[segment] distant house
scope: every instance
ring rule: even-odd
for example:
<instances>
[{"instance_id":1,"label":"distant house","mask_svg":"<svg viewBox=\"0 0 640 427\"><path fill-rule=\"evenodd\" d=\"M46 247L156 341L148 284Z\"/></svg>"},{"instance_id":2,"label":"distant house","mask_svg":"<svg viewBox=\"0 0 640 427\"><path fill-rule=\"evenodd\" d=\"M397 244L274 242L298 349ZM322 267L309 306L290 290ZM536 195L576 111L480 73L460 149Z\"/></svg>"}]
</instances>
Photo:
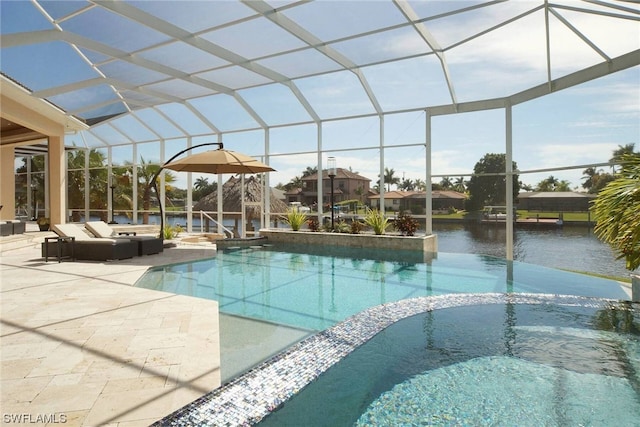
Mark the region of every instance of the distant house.
<instances>
[{"instance_id":1,"label":"distant house","mask_svg":"<svg viewBox=\"0 0 640 427\"><path fill-rule=\"evenodd\" d=\"M400 212L409 211L415 214L424 214L426 203L426 191L390 191L384 193L385 211L393 211ZM452 208L458 210L464 210L467 197L465 194L454 191L448 191L432 190L432 210L435 212L448 211ZM369 197L369 203L372 208L379 209L379 195L373 195Z\"/></svg>"},{"instance_id":2,"label":"distant house","mask_svg":"<svg viewBox=\"0 0 640 427\"><path fill-rule=\"evenodd\" d=\"M334 180L334 203L338 203L346 200L359 200L363 205L370 192L370 179L345 169L337 168ZM299 202L305 206L313 206L318 201L318 174L316 173L302 178L302 187L285 192L287 202ZM330 203L331 187L331 181L326 170L322 170L322 203L326 205Z\"/></svg>"},{"instance_id":3,"label":"distant house","mask_svg":"<svg viewBox=\"0 0 640 427\"><path fill-rule=\"evenodd\" d=\"M533 211L568 212L583 212L589 210L591 201L597 196L592 194L577 192L523 192L518 195L518 209Z\"/></svg>"}]
</instances>

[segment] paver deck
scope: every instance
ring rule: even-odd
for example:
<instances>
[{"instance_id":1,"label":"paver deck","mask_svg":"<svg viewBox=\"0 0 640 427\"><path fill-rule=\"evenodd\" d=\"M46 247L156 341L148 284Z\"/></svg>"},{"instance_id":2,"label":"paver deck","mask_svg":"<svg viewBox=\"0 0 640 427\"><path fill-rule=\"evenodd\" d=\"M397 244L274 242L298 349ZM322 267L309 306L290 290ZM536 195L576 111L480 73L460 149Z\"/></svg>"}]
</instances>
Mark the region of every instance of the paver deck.
<instances>
[{"instance_id":1,"label":"paver deck","mask_svg":"<svg viewBox=\"0 0 640 427\"><path fill-rule=\"evenodd\" d=\"M141 426L150 424L220 385L219 319L217 302L133 287L138 278L150 267L215 256L215 246L180 246L166 249L163 253L120 261L98 262L44 262L38 243L2 252L0 262L1 311L0 316L1 401L2 425L25 423L33 426L60 424L67 426Z\"/></svg>"}]
</instances>

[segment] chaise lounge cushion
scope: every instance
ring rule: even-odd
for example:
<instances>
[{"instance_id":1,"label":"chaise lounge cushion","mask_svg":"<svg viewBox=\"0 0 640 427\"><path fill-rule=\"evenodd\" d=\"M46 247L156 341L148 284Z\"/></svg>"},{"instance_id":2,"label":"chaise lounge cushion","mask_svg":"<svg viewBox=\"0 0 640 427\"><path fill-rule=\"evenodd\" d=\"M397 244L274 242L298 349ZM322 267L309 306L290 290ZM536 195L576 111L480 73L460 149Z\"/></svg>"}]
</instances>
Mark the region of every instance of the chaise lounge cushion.
<instances>
[{"instance_id":1,"label":"chaise lounge cushion","mask_svg":"<svg viewBox=\"0 0 640 427\"><path fill-rule=\"evenodd\" d=\"M92 260L101 261L131 258L137 255L138 247L137 243L127 239L110 239L94 238L85 233L83 229L75 224L57 224L52 226L52 230L61 237L75 237L75 258L81 260ZM50 241L47 249L49 254L56 254L56 242ZM62 255L66 256L70 255L70 249L69 245L62 245ZM43 241L42 248L43 257L45 252L45 244Z\"/></svg>"},{"instance_id":2,"label":"chaise lounge cushion","mask_svg":"<svg viewBox=\"0 0 640 427\"><path fill-rule=\"evenodd\" d=\"M97 237L102 238L127 239L136 242L138 245L138 254L139 256L159 253L163 251L163 240L159 238L151 236L139 236L133 235L121 236L117 236L116 233L109 225L102 221L91 221L86 223L85 224L85 228L92 234Z\"/></svg>"}]
</instances>

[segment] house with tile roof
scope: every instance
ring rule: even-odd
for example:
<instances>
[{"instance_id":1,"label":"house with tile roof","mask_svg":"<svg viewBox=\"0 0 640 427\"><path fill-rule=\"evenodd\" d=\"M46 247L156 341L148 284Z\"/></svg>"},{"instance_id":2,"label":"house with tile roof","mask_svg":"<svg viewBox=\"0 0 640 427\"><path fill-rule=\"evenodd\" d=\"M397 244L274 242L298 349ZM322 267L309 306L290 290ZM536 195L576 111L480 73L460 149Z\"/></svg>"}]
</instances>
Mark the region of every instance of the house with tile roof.
<instances>
[{"instance_id":1,"label":"house with tile roof","mask_svg":"<svg viewBox=\"0 0 640 427\"><path fill-rule=\"evenodd\" d=\"M370 193L370 184L371 180L347 169L337 167L334 179L334 203L338 204L343 201L350 200L358 200L360 203L365 204ZM285 193L287 203L295 202L299 202L304 206L308 206L312 207L318 199L318 174L315 173L302 178L302 187L290 190ZM328 206L330 202L331 192L331 181L327 170L322 170L322 200L323 204Z\"/></svg>"}]
</instances>

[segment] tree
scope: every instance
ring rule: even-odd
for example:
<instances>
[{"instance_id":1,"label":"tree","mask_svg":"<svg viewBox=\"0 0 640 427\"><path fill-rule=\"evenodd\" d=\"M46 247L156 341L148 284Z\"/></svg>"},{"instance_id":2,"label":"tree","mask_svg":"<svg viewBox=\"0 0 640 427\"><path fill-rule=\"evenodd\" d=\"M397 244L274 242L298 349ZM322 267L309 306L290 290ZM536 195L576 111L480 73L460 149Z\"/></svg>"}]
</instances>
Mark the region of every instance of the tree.
<instances>
[{"instance_id":1,"label":"tree","mask_svg":"<svg viewBox=\"0 0 640 427\"><path fill-rule=\"evenodd\" d=\"M211 193L217 189L217 183L209 183L208 178L199 177L194 183L193 187L192 196L193 200L199 200L203 197Z\"/></svg>"},{"instance_id":2,"label":"tree","mask_svg":"<svg viewBox=\"0 0 640 427\"><path fill-rule=\"evenodd\" d=\"M620 158L622 162L621 169L613 181L607 184L594 201L592 208L595 217L596 225L594 231L599 238L610 245L617 254L619 259L624 258L626 263L626 268L631 271L640 268L640 156L632 154L623 154Z\"/></svg>"},{"instance_id":3,"label":"tree","mask_svg":"<svg viewBox=\"0 0 640 427\"><path fill-rule=\"evenodd\" d=\"M607 183L611 182L614 178L613 174L606 173L601 169L597 169L593 167L589 167L583 171L583 177L584 181L581 186L591 194L596 194L607 185Z\"/></svg>"},{"instance_id":4,"label":"tree","mask_svg":"<svg viewBox=\"0 0 640 427\"><path fill-rule=\"evenodd\" d=\"M439 183L442 189L445 190L449 190L453 188L453 183L449 177L443 177Z\"/></svg>"},{"instance_id":5,"label":"tree","mask_svg":"<svg viewBox=\"0 0 640 427\"><path fill-rule=\"evenodd\" d=\"M385 168L383 180L384 183L387 187L387 191L391 191L391 185L398 185L400 182L400 178L395 176L395 170L393 169ZM380 182L379 180L378 183Z\"/></svg>"},{"instance_id":6,"label":"tree","mask_svg":"<svg viewBox=\"0 0 640 427\"><path fill-rule=\"evenodd\" d=\"M76 150L69 152L67 157L68 181L68 191L69 207L72 211L72 219L76 221L80 220L80 211L84 210L85 192L85 187L89 186L89 206L92 211L98 211L101 219L106 221L107 217L108 171L106 167L106 157L104 152L94 149L88 151L84 150ZM89 156L88 182L85 182L85 155Z\"/></svg>"},{"instance_id":7,"label":"tree","mask_svg":"<svg viewBox=\"0 0 640 427\"><path fill-rule=\"evenodd\" d=\"M466 191L466 184L464 180L464 177L460 176L462 177L457 178L455 182L454 181L453 189L458 192L463 193Z\"/></svg>"},{"instance_id":8,"label":"tree","mask_svg":"<svg viewBox=\"0 0 640 427\"><path fill-rule=\"evenodd\" d=\"M521 190L529 192L534 191L534 189L531 185L520 182L519 184Z\"/></svg>"},{"instance_id":9,"label":"tree","mask_svg":"<svg viewBox=\"0 0 640 427\"><path fill-rule=\"evenodd\" d=\"M295 177L291 179L289 183L285 184L284 188L287 192L288 191L298 188L302 188L303 184L302 177L298 176L295 176Z\"/></svg>"},{"instance_id":10,"label":"tree","mask_svg":"<svg viewBox=\"0 0 640 427\"><path fill-rule=\"evenodd\" d=\"M138 194L141 195L143 212L143 224L149 224L149 212L151 205L151 196L152 192L150 186L151 181L153 177L159 169L160 165L147 163L141 155L139 167L138 168ZM165 170L165 194L167 189L171 189L170 183L175 181L175 176L170 172ZM160 178L158 175L158 181Z\"/></svg>"},{"instance_id":11,"label":"tree","mask_svg":"<svg viewBox=\"0 0 640 427\"><path fill-rule=\"evenodd\" d=\"M536 185L535 190L535 191L546 192L554 191L555 186L556 186L559 181L552 175L549 176L549 177L541 181Z\"/></svg>"},{"instance_id":12,"label":"tree","mask_svg":"<svg viewBox=\"0 0 640 427\"><path fill-rule=\"evenodd\" d=\"M536 186L534 191L547 192L552 192L571 191L570 182L566 180L559 180L552 175L549 176L549 177L539 182Z\"/></svg>"},{"instance_id":13,"label":"tree","mask_svg":"<svg viewBox=\"0 0 640 427\"><path fill-rule=\"evenodd\" d=\"M365 193L364 188L364 186L360 185L354 191L354 193L358 196L358 200L360 204L364 203L364 197L363 197Z\"/></svg>"},{"instance_id":14,"label":"tree","mask_svg":"<svg viewBox=\"0 0 640 427\"><path fill-rule=\"evenodd\" d=\"M316 174L318 171L317 167L310 167L308 166L304 172L303 170L302 177L303 178Z\"/></svg>"},{"instance_id":15,"label":"tree","mask_svg":"<svg viewBox=\"0 0 640 427\"><path fill-rule=\"evenodd\" d=\"M633 142L624 146L618 145L618 149L614 150L612 157L609 161L611 163L620 163L623 157L628 155L633 156L640 156L640 153L637 153L634 151L635 145ZM615 172L615 167L614 170Z\"/></svg>"},{"instance_id":16,"label":"tree","mask_svg":"<svg viewBox=\"0 0 640 427\"><path fill-rule=\"evenodd\" d=\"M468 182L467 187L469 194L468 210L476 210L481 208L486 205L501 205L505 204L506 185L506 154L500 154L488 153L475 164L474 169L474 174ZM516 198L519 192L520 187L517 173L513 177L513 197ZM517 171L517 166L516 162L512 162L512 169Z\"/></svg>"},{"instance_id":17,"label":"tree","mask_svg":"<svg viewBox=\"0 0 640 427\"><path fill-rule=\"evenodd\" d=\"M416 188L416 182L411 179L403 179L399 185L398 183L398 189L404 191L414 191Z\"/></svg>"}]
</instances>

